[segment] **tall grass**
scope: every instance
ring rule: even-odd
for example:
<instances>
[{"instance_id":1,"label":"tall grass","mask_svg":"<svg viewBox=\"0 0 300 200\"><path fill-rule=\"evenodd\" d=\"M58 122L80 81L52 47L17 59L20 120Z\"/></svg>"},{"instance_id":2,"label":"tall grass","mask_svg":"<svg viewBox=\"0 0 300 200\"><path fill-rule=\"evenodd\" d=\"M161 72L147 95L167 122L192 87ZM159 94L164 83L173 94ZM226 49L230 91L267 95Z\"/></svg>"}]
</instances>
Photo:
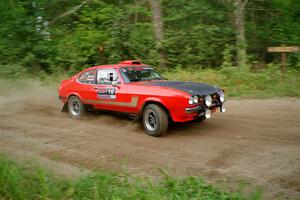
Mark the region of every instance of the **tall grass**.
<instances>
[{"instance_id":1,"label":"tall grass","mask_svg":"<svg viewBox=\"0 0 300 200\"><path fill-rule=\"evenodd\" d=\"M296 70L289 69L284 72L281 71L280 66L270 64L265 68L253 71L246 71L239 69L235 67L226 67L219 70L206 69L202 70L177 68L173 70L170 70L164 73L165 77L171 80L179 80L197 82L204 82L219 86L225 90L227 95L235 97L270 97L279 96L300 97L300 72Z\"/></svg>"},{"instance_id":2,"label":"tall grass","mask_svg":"<svg viewBox=\"0 0 300 200\"><path fill-rule=\"evenodd\" d=\"M0 199L14 199L18 200L27 199L78 199L82 200L87 199L121 200L119 199L134 200L140 199L149 200L164 200L168 199L175 200L190 200L194 199L205 200L253 200L260 199L260 194L258 193L248 196L243 195L241 191L229 193L207 184L200 177L193 177L177 178L171 177L165 174L160 181L153 181L148 178L134 176L122 173L98 172L86 177L82 177L76 180L68 180L59 178L44 170L38 167L31 166L25 169L4 157L0 156Z\"/></svg>"},{"instance_id":3,"label":"tall grass","mask_svg":"<svg viewBox=\"0 0 300 200\"><path fill-rule=\"evenodd\" d=\"M176 80L198 82L203 82L219 86L225 90L227 95L234 97L281 97L285 96L292 97L300 97L300 71L290 68L289 68L283 73L279 65L270 64L266 67L261 69L251 70L243 70L236 67L224 66L218 70L194 68L189 67L185 68L179 67L172 69L168 69L163 72L163 75L170 80ZM56 86L60 84L61 80L72 76L66 72L62 72L50 75L42 71L35 74L32 74L25 71L19 66L5 66L0 72L0 81L10 84L26 85L26 82L37 80L41 82L42 84Z\"/></svg>"}]
</instances>

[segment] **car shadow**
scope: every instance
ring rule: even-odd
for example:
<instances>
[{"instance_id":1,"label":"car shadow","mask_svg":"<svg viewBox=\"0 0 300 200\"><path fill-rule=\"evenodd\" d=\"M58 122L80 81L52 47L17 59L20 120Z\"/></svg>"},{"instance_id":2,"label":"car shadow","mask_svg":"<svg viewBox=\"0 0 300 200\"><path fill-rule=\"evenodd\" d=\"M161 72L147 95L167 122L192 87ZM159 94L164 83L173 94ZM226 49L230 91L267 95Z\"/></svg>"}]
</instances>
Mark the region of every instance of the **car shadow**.
<instances>
[{"instance_id":1,"label":"car shadow","mask_svg":"<svg viewBox=\"0 0 300 200\"><path fill-rule=\"evenodd\" d=\"M168 130L165 136L171 136L180 135L184 136L191 135L202 135L211 134L211 132L216 132L214 131L222 130L222 126L219 126L218 120L214 119L214 121L208 120L201 121L183 122L184 123L174 122L172 120L169 124ZM128 115L127 113L114 112L110 111L100 110L95 110L97 111L92 111L88 113L87 119L95 120L99 120L103 117L108 123L109 124L112 122L123 125L128 124L134 124L136 128L136 131L141 133L145 133L143 125L141 120L136 119L135 116ZM111 119L107 121L107 118Z\"/></svg>"}]
</instances>

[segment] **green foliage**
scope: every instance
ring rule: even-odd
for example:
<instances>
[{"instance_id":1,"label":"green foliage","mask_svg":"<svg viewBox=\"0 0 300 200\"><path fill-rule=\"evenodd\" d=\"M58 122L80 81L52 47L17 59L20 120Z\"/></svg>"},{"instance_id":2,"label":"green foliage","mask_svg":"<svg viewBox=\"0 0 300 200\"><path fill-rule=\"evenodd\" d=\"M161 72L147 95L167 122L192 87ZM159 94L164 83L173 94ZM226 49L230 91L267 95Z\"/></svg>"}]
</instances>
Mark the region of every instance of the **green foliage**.
<instances>
[{"instance_id":1,"label":"green foliage","mask_svg":"<svg viewBox=\"0 0 300 200\"><path fill-rule=\"evenodd\" d=\"M232 67L234 66L233 61L233 55L234 47L231 45L226 45L223 52L223 62L221 68L227 68Z\"/></svg>"},{"instance_id":2,"label":"green foliage","mask_svg":"<svg viewBox=\"0 0 300 200\"><path fill-rule=\"evenodd\" d=\"M162 72L163 76L171 80L175 80L199 82L203 82L219 86L225 90L227 95L234 97L270 97L281 96L300 97L300 71L291 68L284 72L279 65L270 64L265 68L250 71L245 71L232 66L230 61L229 63L223 64L223 68L216 70L207 68L199 71L199 67L194 67L188 66L184 68L182 67L178 67ZM68 73L64 73L56 72L50 75L42 71L37 74L29 74L23 66L19 65L0 65L2 69L0 72L0 79L7 81L12 80L14 84L28 82L28 79L34 80L38 79L42 81L43 84L57 85L60 81L74 74ZM225 52L223 57L228 57L229 62L231 56Z\"/></svg>"},{"instance_id":3,"label":"green foliage","mask_svg":"<svg viewBox=\"0 0 300 200\"><path fill-rule=\"evenodd\" d=\"M300 46L300 28L299 24L300 14L300 1L296 0L273 0L271 1L249 1L247 13L246 33L246 37L248 41L248 53L255 57L257 60L267 62L273 61L274 62L279 62L280 58L280 54L276 53L268 54L266 52L266 48L272 46L279 46L283 45ZM299 57L299 53L289 53L288 55L290 67L298 70L300 69L298 63L300 63Z\"/></svg>"},{"instance_id":4,"label":"green foliage","mask_svg":"<svg viewBox=\"0 0 300 200\"><path fill-rule=\"evenodd\" d=\"M27 75L28 73L26 69L18 63L16 64L0 64L0 78L8 79L19 78L23 76L24 74Z\"/></svg>"},{"instance_id":5,"label":"green foliage","mask_svg":"<svg viewBox=\"0 0 300 200\"><path fill-rule=\"evenodd\" d=\"M42 71L48 74L67 72L73 73L89 66L101 64L114 63L128 59L139 59L154 66L158 66L160 50L164 50L167 66L171 68L188 66L194 68L217 68L221 66L235 66L235 33L233 21L233 5L220 0L211 1L207 0L191 0L187 2L183 0L161 1L162 13L165 39L159 47L155 41L151 10L147 1L140 2L131 0L119 1L96 0L83 2L79 0L65 1L55 0L51 1L45 0L26 1L16 0L0 1L0 15L1 19L0 34L0 65L6 67L15 65L22 66L29 73L38 75ZM248 41L248 52L252 63L279 62L279 54L267 54L265 50L269 46L277 46L282 44L291 45L300 45L299 27L300 5L299 0L273 0L271 1L249 1L246 7L246 37ZM290 68L299 69L300 58L298 53L292 53L288 55Z\"/></svg>"},{"instance_id":6,"label":"green foliage","mask_svg":"<svg viewBox=\"0 0 300 200\"><path fill-rule=\"evenodd\" d=\"M228 13L230 9L227 4L221 1L211 1L203 0L205 1L193 0L188 3L185 3L181 0L175 0L171 1L162 1L165 9L165 26L167 27L166 32L167 37L165 43L165 48L167 52L167 56L170 66L214 67L219 67L222 63L222 55L225 45L234 43L234 32L231 25Z\"/></svg>"},{"instance_id":7,"label":"green foliage","mask_svg":"<svg viewBox=\"0 0 300 200\"><path fill-rule=\"evenodd\" d=\"M84 68L96 65L114 63L129 59L137 59L158 68L161 50L165 53L166 64L173 74L165 72L168 77L184 80L202 81L214 83L225 87L231 96L299 96L299 86L300 53L288 53L288 70L283 75L276 65L265 65L270 62L279 62L280 54L266 52L266 48L270 46L289 45L300 45L299 23L300 13L300 4L298 0L249 1L245 8L246 16L246 33L249 68L251 72L235 68L236 60L235 32L233 14L234 10L233 5L220 0L211 1L207 0L192 0L188 1L178 0L161 0L161 4L165 38L158 47L154 35L154 28L151 9L147 1L139 1L127 0L121 1L95 0L83 2L79 0L66 1L56 0L51 1L45 0L26 1L16 0L0 1L0 15L1 19L0 34L0 78L11 78L24 77L37 78L48 81L53 79L57 80L63 76L74 74Z\"/></svg>"},{"instance_id":8,"label":"green foliage","mask_svg":"<svg viewBox=\"0 0 300 200\"><path fill-rule=\"evenodd\" d=\"M76 180L68 180L59 178L54 176L50 173L40 168L31 165L26 169L22 168L13 162L2 156L0 158L0 199L14 199L16 200L27 199L113 199L117 200L124 199L128 200L145 199L143 200L151 199L155 200L160 199L189 200L193 199L206 200L256 200L260 199L260 193L256 192L247 196L240 191L229 193L207 184L200 177L191 177L177 178L171 177L165 174L160 181L153 181L146 177L141 177L129 175L125 173L120 173L98 172L86 177L82 177Z\"/></svg>"},{"instance_id":9,"label":"green foliage","mask_svg":"<svg viewBox=\"0 0 300 200\"><path fill-rule=\"evenodd\" d=\"M32 171L24 172L22 168L17 165L13 162L1 156L0 159L0 198L3 199L50 199L62 199L64 196L64 190L71 186L68 181L64 180L55 179L50 173L40 168L34 167Z\"/></svg>"}]
</instances>

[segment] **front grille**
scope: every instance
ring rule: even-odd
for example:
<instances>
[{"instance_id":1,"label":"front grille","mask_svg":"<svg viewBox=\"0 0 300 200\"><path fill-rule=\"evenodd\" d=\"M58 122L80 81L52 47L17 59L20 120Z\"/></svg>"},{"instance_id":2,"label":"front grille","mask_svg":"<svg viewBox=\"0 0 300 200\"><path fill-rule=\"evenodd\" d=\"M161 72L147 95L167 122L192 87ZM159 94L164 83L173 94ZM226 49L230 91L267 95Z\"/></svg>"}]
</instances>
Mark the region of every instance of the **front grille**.
<instances>
[{"instance_id":1,"label":"front grille","mask_svg":"<svg viewBox=\"0 0 300 200\"><path fill-rule=\"evenodd\" d=\"M218 99L218 96L216 92L215 94L213 94L211 95L213 100Z\"/></svg>"},{"instance_id":2,"label":"front grille","mask_svg":"<svg viewBox=\"0 0 300 200\"><path fill-rule=\"evenodd\" d=\"M212 104L218 104L219 103L219 99L217 93L211 95L212 97Z\"/></svg>"}]
</instances>

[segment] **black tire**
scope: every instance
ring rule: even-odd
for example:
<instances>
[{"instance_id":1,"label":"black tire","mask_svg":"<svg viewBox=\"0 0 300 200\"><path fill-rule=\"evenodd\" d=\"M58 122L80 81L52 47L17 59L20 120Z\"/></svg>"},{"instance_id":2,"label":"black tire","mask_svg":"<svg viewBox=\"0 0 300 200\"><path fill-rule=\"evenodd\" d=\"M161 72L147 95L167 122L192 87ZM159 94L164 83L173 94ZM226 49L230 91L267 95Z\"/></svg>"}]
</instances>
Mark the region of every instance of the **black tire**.
<instances>
[{"instance_id":1,"label":"black tire","mask_svg":"<svg viewBox=\"0 0 300 200\"><path fill-rule=\"evenodd\" d=\"M86 109L85 107L82 103L80 99L76 96L71 96L68 101L68 109L70 117L74 119L82 119L86 114Z\"/></svg>"},{"instance_id":2,"label":"black tire","mask_svg":"<svg viewBox=\"0 0 300 200\"><path fill-rule=\"evenodd\" d=\"M157 137L162 135L167 131L168 127L168 117L166 112L161 106L154 104L150 104L146 106L143 112L143 124L144 128L147 133L148 134L152 136Z\"/></svg>"}]
</instances>

